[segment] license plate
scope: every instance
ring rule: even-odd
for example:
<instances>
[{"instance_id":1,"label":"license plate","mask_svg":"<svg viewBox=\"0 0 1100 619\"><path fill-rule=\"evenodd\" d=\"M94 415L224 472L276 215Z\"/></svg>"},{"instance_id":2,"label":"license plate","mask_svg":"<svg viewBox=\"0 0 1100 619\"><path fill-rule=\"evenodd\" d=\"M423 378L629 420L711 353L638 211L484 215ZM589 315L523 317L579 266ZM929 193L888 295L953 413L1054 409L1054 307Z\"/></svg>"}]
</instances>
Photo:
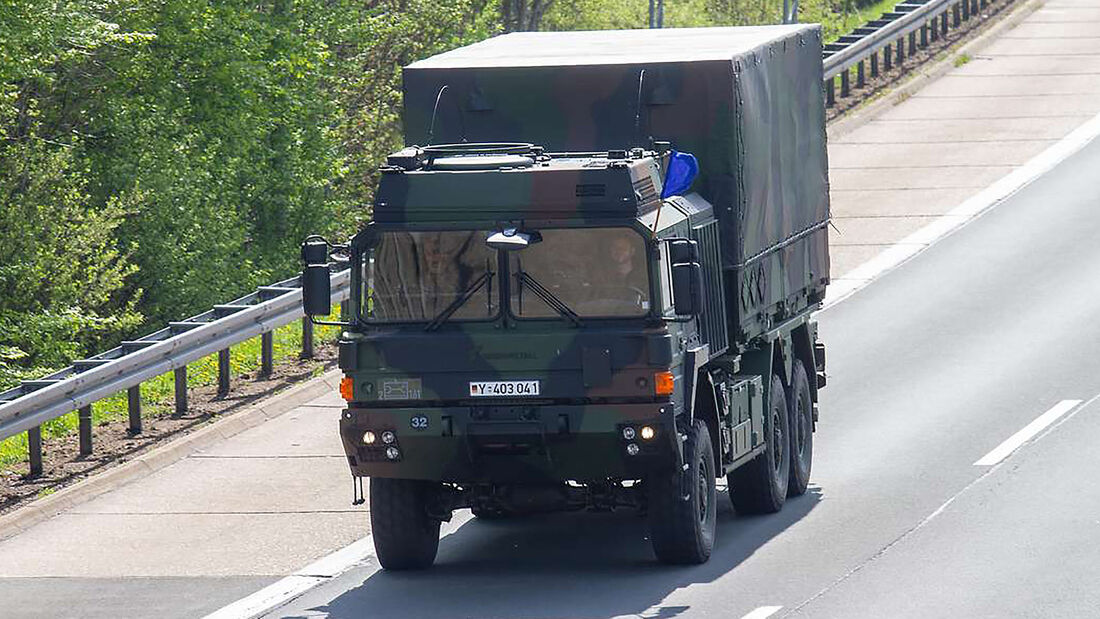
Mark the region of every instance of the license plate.
<instances>
[{"instance_id":1,"label":"license plate","mask_svg":"<svg viewBox=\"0 0 1100 619\"><path fill-rule=\"evenodd\" d=\"M470 397L517 397L536 396L540 395L540 380L528 380L526 381L507 381L469 382Z\"/></svg>"}]
</instances>

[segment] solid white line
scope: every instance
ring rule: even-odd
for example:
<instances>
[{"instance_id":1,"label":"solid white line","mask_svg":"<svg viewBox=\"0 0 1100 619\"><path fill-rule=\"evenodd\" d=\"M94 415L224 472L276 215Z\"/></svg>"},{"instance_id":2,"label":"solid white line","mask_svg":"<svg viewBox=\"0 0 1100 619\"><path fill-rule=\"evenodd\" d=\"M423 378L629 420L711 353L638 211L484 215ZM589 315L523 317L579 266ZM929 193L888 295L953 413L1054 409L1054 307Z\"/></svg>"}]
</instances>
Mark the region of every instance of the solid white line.
<instances>
[{"instance_id":1,"label":"solid white line","mask_svg":"<svg viewBox=\"0 0 1100 619\"><path fill-rule=\"evenodd\" d=\"M992 466L1001 461L1030 439L1080 404L1082 400L1063 400L1003 442L983 457L974 463L975 466Z\"/></svg>"},{"instance_id":2,"label":"solid white line","mask_svg":"<svg viewBox=\"0 0 1100 619\"><path fill-rule=\"evenodd\" d=\"M324 583L375 556L372 536L368 535L311 563L292 574L250 595L207 615L202 619L254 619L290 601L311 589ZM473 516L456 516L441 534L441 539L452 533Z\"/></svg>"},{"instance_id":3,"label":"solid white line","mask_svg":"<svg viewBox=\"0 0 1100 619\"><path fill-rule=\"evenodd\" d=\"M742 619L766 619L780 610L783 606L763 606L758 608L757 608L742 617Z\"/></svg>"},{"instance_id":4,"label":"solid white line","mask_svg":"<svg viewBox=\"0 0 1100 619\"><path fill-rule=\"evenodd\" d=\"M226 606L208 615L203 619L252 619L300 595L308 590L366 560L374 554L372 536L369 535L308 565L297 572L278 581L248 596Z\"/></svg>"},{"instance_id":5,"label":"solid white line","mask_svg":"<svg viewBox=\"0 0 1100 619\"><path fill-rule=\"evenodd\" d=\"M1071 132L1059 141L1021 166L924 227L891 246L872 259L831 282L827 289L823 309L830 307L850 296L877 278L903 264L935 243L1001 203L1007 198L1032 182L1081 149L1100 134L1100 113Z\"/></svg>"}]
</instances>

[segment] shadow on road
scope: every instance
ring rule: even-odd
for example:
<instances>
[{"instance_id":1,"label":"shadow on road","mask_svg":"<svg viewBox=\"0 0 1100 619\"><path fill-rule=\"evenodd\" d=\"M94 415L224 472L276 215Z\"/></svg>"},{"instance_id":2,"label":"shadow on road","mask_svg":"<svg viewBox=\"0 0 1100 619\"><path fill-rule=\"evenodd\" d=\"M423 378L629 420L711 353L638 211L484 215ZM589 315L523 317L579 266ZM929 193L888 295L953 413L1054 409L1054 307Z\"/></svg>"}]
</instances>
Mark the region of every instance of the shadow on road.
<instances>
[{"instance_id":1,"label":"shadow on road","mask_svg":"<svg viewBox=\"0 0 1100 619\"><path fill-rule=\"evenodd\" d=\"M386 617L447 618L497 616L603 618L640 613L659 603L675 590L696 583L709 583L731 571L774 537L807 515L820 502L820 491L812 486L806 495L788 501L782 513L766 516L738 517L729 506L728 497L721 493L716 547L709 562L701 566L677 567L657 564L650 548L645 518L632 514L559 514L495 522L472 520L441 541L436 567L426 572L401 573L374 571L363 582L324 605L311 608L309 616L319 613L333 618ZM646 617L676 617L688 608L684 606L662 606Z\"/></svg>"}]
</instances>

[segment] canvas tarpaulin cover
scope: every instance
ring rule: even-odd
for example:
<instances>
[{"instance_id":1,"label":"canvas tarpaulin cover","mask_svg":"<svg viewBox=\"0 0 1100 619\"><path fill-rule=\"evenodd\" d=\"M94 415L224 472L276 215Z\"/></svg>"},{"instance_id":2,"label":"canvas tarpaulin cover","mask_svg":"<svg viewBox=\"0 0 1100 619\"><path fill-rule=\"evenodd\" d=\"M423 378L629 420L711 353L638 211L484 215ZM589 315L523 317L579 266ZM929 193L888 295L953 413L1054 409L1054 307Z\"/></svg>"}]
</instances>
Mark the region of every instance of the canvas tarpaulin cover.
<instances>
[{"instance_id":1,"label":"canvas tarpaulin cover","mask_svg":"<svg viewBox=\"0 0 1100 619\"><path fill-rule=\"evenodd\" d=\"M674 149L697 156L701 171L692 188L713 204L720 223L723 265L728 269L727 294L738 294L740 313L774 305L808 290L821 292L828 280L827 230L829 208L820 29L816 24L753 27L512 34L497 37L412 64L404 69L405 143L425 145L435 110L434 142L533 142L553 151L597 151L652 146L652 141L670 141Z\"/></svg>"}]
</instances>

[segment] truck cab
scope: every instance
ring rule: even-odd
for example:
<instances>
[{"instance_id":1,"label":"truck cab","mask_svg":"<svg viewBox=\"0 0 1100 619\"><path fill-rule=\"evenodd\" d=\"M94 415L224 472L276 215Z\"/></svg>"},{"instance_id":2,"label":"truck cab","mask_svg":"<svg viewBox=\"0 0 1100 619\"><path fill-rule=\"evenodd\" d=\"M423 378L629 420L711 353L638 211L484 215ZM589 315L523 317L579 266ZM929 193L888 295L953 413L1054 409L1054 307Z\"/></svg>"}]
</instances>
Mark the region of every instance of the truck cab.
<instances>
[{"instance_id":1,"label":"truck cab","mask_svg":"<svg viewBox=\"0 0 1100 619\"><path fill-rule=\"evenodd\" d=\"M353 476L371 478L372 514L387 510L386 501L416 502L425 519L423 538L436 538L439 524L456 508L470 507L482 518L567 509L652 509L651 503L691 495L693 481L683 474L704 427L710 447L707 480L696 503L705 526L713 526L713 480L766 450L763 415L766 392L759 376L740 376L739 355L731 356L713 207L697 194L661 196L673 152L636 150L557 155L530 144L466 144L402 150L387 159L372 221L345 248L351 273L349 318L339 342L339 364L345 375L342 392L348 403L340 422L340 435ZM306 277L307 304L329 295L327 288L310 286ZM327 278L327 244L316 238L305 253L324 247ZM374 532L383 552L385 523Z\"/></svg>"}]
</instances>

